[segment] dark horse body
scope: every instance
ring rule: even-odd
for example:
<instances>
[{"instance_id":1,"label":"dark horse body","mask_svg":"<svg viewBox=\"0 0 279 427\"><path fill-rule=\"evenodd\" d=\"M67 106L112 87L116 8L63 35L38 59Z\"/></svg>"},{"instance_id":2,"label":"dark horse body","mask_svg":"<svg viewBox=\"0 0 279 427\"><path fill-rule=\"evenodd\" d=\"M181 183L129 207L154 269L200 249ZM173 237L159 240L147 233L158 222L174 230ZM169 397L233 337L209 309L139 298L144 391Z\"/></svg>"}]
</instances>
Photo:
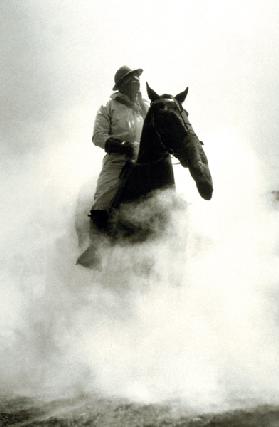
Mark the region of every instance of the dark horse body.
<instances>
[{"instance_id":1,"label":"dark horse body","mask_svg":"<svg viewBox=\"0 0 279 427\"><path fill-rule=\"evenodd\" d=\"M188 92L188 88L183 92L174 97L166 94L159 96L147 85L147 91L151 101L151 106L147 114L144 124L141 137L139 154L136 163L132 164L127 163L126 167L122 172L123 183L114 201L114 207L118 207L120 203L135 200L153 191L175 185L172 165L170 154L174 155L180 162L182 166L187 167L196 183L198 191L203 198L207 200L211 199L213 191L213 185L208 165L208 161L202 146L203 144L198 138L193 129L188 119L188 115L187 111L183 109L182 104L186 97Z\"/></svg>"},{"instance_id":2,"label":"dark horse body","mask_svg":"<svg viewBox=\"0 0 279 427\"><path fill-rule=\"evenodd\" d=\"M171 155L175 156L183 166L189 169L191 175L195 181L199 194L206 200L212 199L213 185L208 165L208 161L203 149L203 145L195 133L188 119L188 112L181 107L188 93L188 88L174 97L166 94L160 96L147 85L147 92L151 101L151 105L144 122L141 138L138 158L135 163L127 162L121 173L119 189L113 201L107 233L111 238L128 237L140 235L139 240L143 240L148 233L142 233L142 230L127 223L127 215L125 224L121 223L119 212L126 206L144 200L156 191L175 187L174 175L171 160ZM132 238L133 242L138 240Z\"/></svg>"}]
</instances>

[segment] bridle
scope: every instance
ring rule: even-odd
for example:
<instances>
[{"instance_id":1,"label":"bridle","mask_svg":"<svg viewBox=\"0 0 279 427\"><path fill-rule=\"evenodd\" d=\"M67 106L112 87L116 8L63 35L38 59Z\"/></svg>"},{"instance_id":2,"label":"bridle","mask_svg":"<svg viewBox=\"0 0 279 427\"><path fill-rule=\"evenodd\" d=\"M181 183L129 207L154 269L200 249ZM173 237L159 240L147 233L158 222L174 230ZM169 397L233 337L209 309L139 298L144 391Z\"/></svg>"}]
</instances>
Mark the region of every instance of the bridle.
<instances>
[{"instance_id":1,"label":"bridle","mask_svg":"<svg viewBox=\"0 0 279 427\"><path fill-rule=\"evenodd\" d=\"M167 98L158 98L151 102L151 106L156 105L154 104L164 103L164 101L169 102L174 102L177 108L179 113L186 132L186 135L189 131L189 125L187 117L187 112L183 109L182 105L178 102L176 98L172 96L171 96ZM151 124L159 140L162 147L167 153L166 155L170 154L170 155L174 154L173 150L169 149L164 143L162 137L155 124L155 116L153 111L151 118ZM180 162L176 162L171 164L176 165L180 164ZM158 161L162 160L160 158Z\"/></svg>"},{"instance_id":2,"label":"bridle","mask_svg":"<svg viewBox=\"0 0 279 427\"><path fill-rule=\"evenodd\" d=\"M178 102L176 98L172 96L168 97L170 98L158 98L151 102L151 106L152 105L164 102L164 101L161 100L167 100L167 102L174 102L180 114L180 116L181 118L186 131L187 133L189 130L189 125L187 117L187 112L183 109L182 105ZM155 124L154 115L153 113L152 119L152 123L155 128Z\"/></svg>"}]
</instances>

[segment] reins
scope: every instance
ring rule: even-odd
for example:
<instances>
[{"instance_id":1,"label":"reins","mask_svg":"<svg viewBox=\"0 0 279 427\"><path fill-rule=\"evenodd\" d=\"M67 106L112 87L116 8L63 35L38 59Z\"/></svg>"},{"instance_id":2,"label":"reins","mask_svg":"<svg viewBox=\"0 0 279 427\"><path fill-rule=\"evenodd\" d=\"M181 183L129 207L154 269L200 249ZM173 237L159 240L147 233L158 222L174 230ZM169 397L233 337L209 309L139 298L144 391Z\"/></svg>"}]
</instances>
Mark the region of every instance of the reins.
<instances>
[{"instance_id":1,"label":"reins","mask_svg":"<svg viewBox=\"0 0 279 427\"><path fill-rule=\"evenodd\" d=\"M127 161L121 172L120 177L120 185L118 190L113 200L111 205L111 209L115 209L119 205L123 191L128 180L132 173L133 167L142 166L146 166L152 169L152 165L156 165L161 162L165 160L172 154L171 150L167 148L162 139L160 132L156 129L155 123L154 112L152 111L151 119L150 122L153 129L158 138L159 141L164 151L162 155L158 159L151 161L145 162L131 161ZM171 96L172 101L174 101L177 107L183 122L184 127L187 133L188 129L187 124L183 116L184 112L177 100ZM150 104L154 104L162 101L160 98L154 101ZM180 164L180 162L174 162L176 163L171 162L171 165L175 166Z\"/></svg>"},{"instance_id":2,"label":"reins","mask_svg":"<svg viewBox=\"0 0 279 427\"><path fill-rule=\"evenodd\" d=\"M145 166L159 163L160 162L167 158L171 153L170 152L167 148L163 142L160 134L156 128L155 123L154 117L154 113L152 113L151 119L150 121L154 131L158 138L162 147L165 151L165 153L156 160L145 162L135 162L135 165ZM155 101L152 102L152 103L153 104Z\"/></svg>"}]
</instances>

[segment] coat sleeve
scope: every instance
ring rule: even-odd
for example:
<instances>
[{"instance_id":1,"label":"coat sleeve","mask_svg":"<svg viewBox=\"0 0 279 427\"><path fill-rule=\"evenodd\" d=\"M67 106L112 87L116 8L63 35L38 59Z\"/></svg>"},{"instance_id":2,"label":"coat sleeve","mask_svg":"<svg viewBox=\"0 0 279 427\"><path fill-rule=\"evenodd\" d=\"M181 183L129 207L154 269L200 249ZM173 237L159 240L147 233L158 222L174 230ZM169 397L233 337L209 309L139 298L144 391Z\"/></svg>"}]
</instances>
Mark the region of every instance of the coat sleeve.
<instances>
[{"instance_id":1,"label":"coat sleeve","mask_svg":"<svg viewBox=\"0 0 279 427\"><path fill-rule=\"evenodd\" d=\"M110 107L109 102L107 105L103 106L100 107L97 113L94 124L94 128L93 132L92 141L95 145L100 147L104 149L106 140L110 137L111 127Z\"/></svg>"}]
</instances>

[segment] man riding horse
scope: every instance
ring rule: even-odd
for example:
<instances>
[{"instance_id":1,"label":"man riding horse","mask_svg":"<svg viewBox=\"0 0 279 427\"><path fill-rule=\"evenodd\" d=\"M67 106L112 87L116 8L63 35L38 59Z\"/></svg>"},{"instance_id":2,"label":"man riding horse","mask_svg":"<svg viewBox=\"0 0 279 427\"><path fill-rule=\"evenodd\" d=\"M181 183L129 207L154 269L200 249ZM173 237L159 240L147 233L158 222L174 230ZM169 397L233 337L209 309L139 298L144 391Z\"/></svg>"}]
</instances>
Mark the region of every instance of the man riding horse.
<instances>
[{"instance_id":1,"label":"man riding horse","mask_svg":"<svg viewBox=\"0 0 279 427\"><path fill-rule=\"evenodd\" d=\"M127 66L122 66L115 72L113 91L115 91L111 96L107 104L100 107L95 120L92 141L95 145L100 147L105 150L106 154L103 160L103 165L98 180L92 208L90 212L90 238L91 242L97 239L98 232L105 232L107 227L109 212L112 206L113 200L118 190L120 181L120 173L127 160L136 160L139 148L139 143L144 120L149 107L149 103L141 97L139 78L143 71L142 69L132 69ZM78 260L78 264L87 264L88 252L85 252ZM94 256L94 249L92 244L90 250L90 257L91 263Z\"/></svg>"},{"instance_id":2,"label":"man riding horse","mask_svg":"<svg viewBox=\"0 0 279 427\"><path fill-rule=\"evenodd\" d=\"M119 69L115 75L115 84L113 89L118 91L112 95L107 105L100 108L95 121L93 140L94 144L104 148L107 153L103 161L103 168L98 179L93 207L90 212L90 246L79 258L77 263L86 266L93 266L99 263L99 257L97 248L100 232L107 235L112 239L127 238L133 237L134 241L143 241L135 239L149 237L149 226L144 233L136 224L131 224L129 220L121 221L122 206L126 209L131 202L139 202L156 191L174 187L175 184L171 159L171 154L177 158L183 167L187 168L195 182L199 193L204 200L210 200L213 192L213 185L207 159L201 142L194 131L188 119L188 114L182 105L188 93L188 88L175 96L167 94L159 95L147 85L147 91L151 104L149 110L147 103L142 99L139 89L139 79L142 69L132 70L125 66Z\"/></svg>"}]
</instances>

